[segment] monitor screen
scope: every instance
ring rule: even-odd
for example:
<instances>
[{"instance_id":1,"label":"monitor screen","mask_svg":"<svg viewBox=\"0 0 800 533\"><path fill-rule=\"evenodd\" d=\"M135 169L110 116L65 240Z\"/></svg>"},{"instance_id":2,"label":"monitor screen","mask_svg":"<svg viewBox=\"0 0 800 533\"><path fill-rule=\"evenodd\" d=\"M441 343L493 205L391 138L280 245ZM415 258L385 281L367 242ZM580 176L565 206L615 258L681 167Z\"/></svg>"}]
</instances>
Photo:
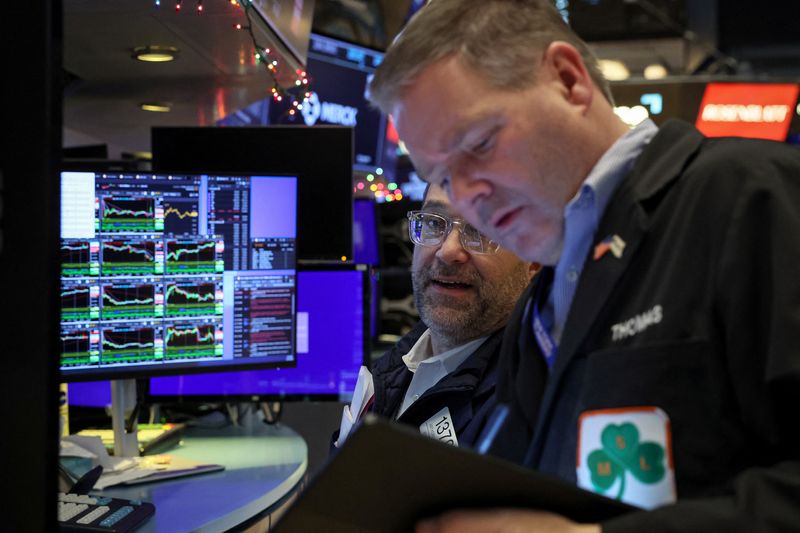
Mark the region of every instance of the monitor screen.
<instances>
[{"instance_id":1,"label":"monitor screen","mask_svg":"<svg viewBox=\"0 0 800 533\"><path fill-rule=\"evenodd\" d=\"M380 261L379 232L377 220L375 202L369 199L354 199L353 245L353 259L355 263L367 264L374 266L380 266Z\"/></svg>"},{"instance_id":2,"label":"monitor screen","mask_svg":"<svg viewBox=\"0 0 800 533\"><path fill-rule=\"evenodd\" d=\"M152 401L248 399L315 399L348 400L352 394L360 366L364 364L368 353L368 316L369 288L366 269L362 267L345 269L304 271L298 272L298 306L297 365L293 368L228 373L159 377L150 379L150 395Z\"/></svg>"},{"instance_id":3,"label":"monitor screen","mask_svg":"<svg viewBox=\"0 0 800 533\"><path fill-rule=\"evenodd\" d=\"M298 176L298 217L297 263L352 260L352 198L353 194L352 129L340 127L271 126L264 127L152 127L153 168L158 172L234 172L262 174L267 171Z\"/></svg>"},{"instance_id":4,"label":"monitor screen","mask_svg":"<svg viewBox=\"0 0 800 533\"><path fill-rule=\"evenodd\" d=\"M296 277L295 262L297 177L291 176L270 176L61 172L61 375L63 381L133 378L137 376L293 365L295 360L295 321Z\"/></svg>"}]
</instances>

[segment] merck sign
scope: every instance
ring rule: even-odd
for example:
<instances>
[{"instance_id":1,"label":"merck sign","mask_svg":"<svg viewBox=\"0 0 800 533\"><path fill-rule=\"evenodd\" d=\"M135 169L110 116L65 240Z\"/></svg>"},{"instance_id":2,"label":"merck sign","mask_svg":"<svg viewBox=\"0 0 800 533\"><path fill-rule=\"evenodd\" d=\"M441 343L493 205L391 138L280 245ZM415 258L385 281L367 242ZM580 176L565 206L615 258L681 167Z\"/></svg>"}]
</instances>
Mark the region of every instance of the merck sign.
<instances>
[{"instance_id":1,"label":"merck sign","mask_svg":"<svg viewBox=\"0 0 800 533\"><path fill-rule=\"evenodd\" d=\"M696 123L697 128L708 137L730 136L749 137L785 141L797 100L799 86L795 84L751 84L729 83L710 83L706 87Z\"/></svg>"},{"instance_id":2,"label":"merck sign","mask_svg":"<svg viewBox=\"0 0 800 533\"><path fill-rule=\"evenodd\" d=\"M319 120L329 123L353 127L357 126L357 118L358 108L325 101L320 102L318 94L313 91L307 100L302 110L303 117L306 125L313 126Z\"/></svg>"}]
</instances>

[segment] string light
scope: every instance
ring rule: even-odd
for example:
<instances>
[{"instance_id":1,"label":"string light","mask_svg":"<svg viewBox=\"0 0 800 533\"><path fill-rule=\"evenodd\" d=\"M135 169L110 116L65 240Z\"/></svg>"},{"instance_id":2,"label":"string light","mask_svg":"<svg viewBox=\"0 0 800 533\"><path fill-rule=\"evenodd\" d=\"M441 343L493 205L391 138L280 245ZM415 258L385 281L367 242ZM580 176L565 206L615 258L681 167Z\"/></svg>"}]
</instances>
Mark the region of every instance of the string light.
<instances>
[{"instance_id":1,"label":"string light","mask_svg":"<svg viewBox=\"0 0 800 533\"><path fill-rule=\"evenodd\" d=\"M251 10L254 9L252 0L228 0L232 6L242 9L247 20L247 24L237 23L232 26L237 31L246 30L250 36L253 45L256 51L253 56L255 64L264 64L273 81L271 93L274 100L279 103L286 97L291 98L292 104L287 111L289 115L296 115L297 110L303 110L303 104L312 96L309 88L310 80L306 71L300 68L295 70L296 80L288 87L284 89L278 81L279 70L282 66L272 54L272 49L259 45L253 30L253 26L251 18ZM197 0L197 14L202 14L204 11L203 0ZM175 0L175 10L179 13L182 9L182 0ZM154 0L156 7L160 7L162 0Z\"/></svg>"}]
</instances>

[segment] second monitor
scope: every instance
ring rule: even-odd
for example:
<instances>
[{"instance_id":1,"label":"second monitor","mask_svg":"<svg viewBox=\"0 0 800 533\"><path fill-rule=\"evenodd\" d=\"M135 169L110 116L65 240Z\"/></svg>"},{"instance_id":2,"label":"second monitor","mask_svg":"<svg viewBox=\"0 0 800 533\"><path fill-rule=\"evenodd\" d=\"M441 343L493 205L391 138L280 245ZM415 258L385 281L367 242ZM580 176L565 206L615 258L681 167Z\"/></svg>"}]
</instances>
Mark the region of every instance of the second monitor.
<instances>
[{"instance_id":1,"label":"second monitor","mask_svg":"<svg viewBox=\"0 0 800 533\"><path fill-rule=\"evenodd\" d=\"M297 365L293 368L286 368L215 374L157 377L150 380L150 398L152 402L206 401L301 400L348 400L355 386L359 369L369 355L369 285L368 274L364 266L344 265L336 270L329 266L322 269L298 272L298 306Z\"/></svg>"}]
</instances>

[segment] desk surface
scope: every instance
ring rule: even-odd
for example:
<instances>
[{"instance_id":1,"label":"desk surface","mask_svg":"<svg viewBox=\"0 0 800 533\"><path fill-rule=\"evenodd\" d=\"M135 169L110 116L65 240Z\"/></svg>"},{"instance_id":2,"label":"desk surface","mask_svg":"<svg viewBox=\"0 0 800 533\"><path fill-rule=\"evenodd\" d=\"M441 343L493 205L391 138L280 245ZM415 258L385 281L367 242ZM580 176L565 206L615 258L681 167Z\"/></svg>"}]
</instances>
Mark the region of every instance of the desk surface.
<instances>
[{"instance_id":1,"label":"desk surface","mask_svg":"<svg viewBox=\"0 0 800 533\"><path fill-rule=\"evenodd\" d=\"M185 531L222 531L232 528L274 506L298 486L307 469L307 449L305 441L294 431L284 426L272 427L256 422L243 427L230 426L220 429L188 428L181 445L169 451L171 455L199 461L224 465L226 470L136 485L109 487L101 492L109 496L150 501L156 506L156 513L136 533L156 532L173 533Z\"/></svg>"}]
</instances>

